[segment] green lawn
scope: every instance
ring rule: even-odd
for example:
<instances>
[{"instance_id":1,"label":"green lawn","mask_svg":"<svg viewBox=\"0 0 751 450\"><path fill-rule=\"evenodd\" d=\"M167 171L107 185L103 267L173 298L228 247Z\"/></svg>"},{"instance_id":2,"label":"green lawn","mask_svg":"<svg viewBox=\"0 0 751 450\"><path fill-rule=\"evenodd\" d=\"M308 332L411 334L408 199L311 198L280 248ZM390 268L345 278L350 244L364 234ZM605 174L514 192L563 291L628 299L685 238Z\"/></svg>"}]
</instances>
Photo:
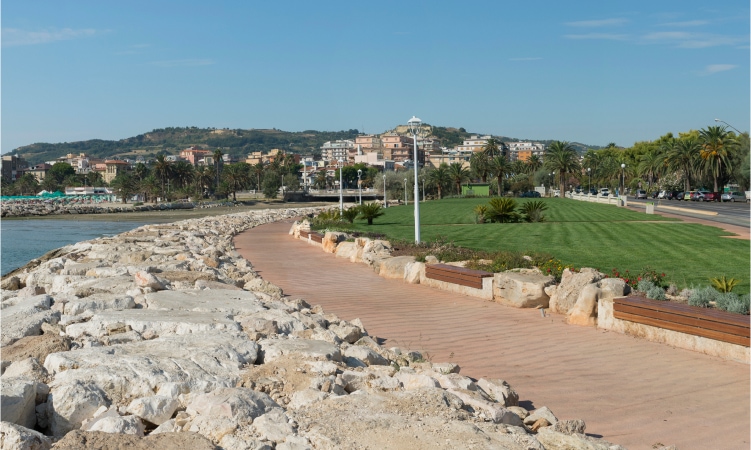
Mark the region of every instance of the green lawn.
<instances>
[{"instance_id":1,"label":"green lawn","mask_svg":"<svg viewBox=\"0 0 751 450\"><path fill-rule=\"evenodd\" d=\"M709 279L724 275L742 280L733 292L749 293L750 250L749 241L721 238L729 234L718 228L678 221L614 206L582 202L566 199L542 199L548 206L545 223L475 224L474 206L489 202L486 198L436 200L421 203L421 241L429 241L441 236L463 247L492 251L505 250L546 253L576 267L593 267L609 274L613 268L634 273L648 266L666 274L666 280L682 287L709 285ZM414 240L414 209L411 205L385 208L385 215L376 219L372 227L359 220L355 221L355 229L385 234L393 239ZM517 199L518 204L539 199Z\"/></svg>"}]
</instances>

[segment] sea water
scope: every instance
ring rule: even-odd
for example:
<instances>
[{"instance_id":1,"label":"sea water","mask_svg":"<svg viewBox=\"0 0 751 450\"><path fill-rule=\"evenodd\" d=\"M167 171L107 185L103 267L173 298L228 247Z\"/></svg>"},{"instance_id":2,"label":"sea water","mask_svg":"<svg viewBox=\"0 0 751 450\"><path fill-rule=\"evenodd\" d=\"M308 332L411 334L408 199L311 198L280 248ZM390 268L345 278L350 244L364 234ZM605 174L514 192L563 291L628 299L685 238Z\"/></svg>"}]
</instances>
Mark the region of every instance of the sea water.
<instances>
[{"instance_id":1,"label":"sea water","mask_svg":"<svg viewBox=\"0 0 751 450\"><path fill-rule=\"evenodd\" d=\"M114 221L90 220L22 218L18 219L3 219L0 223L0 273L5 274L52 250L67 245L106 236L113 236L149 223L155 223L155 220L143 221L118 220Z\"/></svg>"}]
</instances>

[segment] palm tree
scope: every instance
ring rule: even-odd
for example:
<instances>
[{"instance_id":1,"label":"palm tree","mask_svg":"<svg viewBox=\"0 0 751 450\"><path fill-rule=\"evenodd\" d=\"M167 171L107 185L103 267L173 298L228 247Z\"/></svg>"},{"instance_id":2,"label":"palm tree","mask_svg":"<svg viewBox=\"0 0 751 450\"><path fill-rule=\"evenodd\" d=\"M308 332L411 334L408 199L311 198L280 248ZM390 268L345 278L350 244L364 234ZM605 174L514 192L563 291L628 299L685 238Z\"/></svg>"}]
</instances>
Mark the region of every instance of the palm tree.
<instances>
[{"instance_id":1,"label":"palm tree","mask_svg":"<svg viewBox=\"0 0 751 450\"><path fill-rule=\"evenodd\" d=\"M327 185L327 175L325 170L320 170L322 171L317 172L315 177L314 184L317 188L322 189L324 189Z\"/></svg>"},{"instance_id":2,"label":"palm tree","mask_svg":"<svg viewBox=\"0 0 751 450\"><path fill-rule=\"evenodd\" d=\"M172 165L172 178L176 180L178 186L183 188L187 186L193 181L195 173L195 169L189 162L185 161L178 161Z\"/></svg>"},{"instance_id":3,"label":"palm tree","mask_svg":"<svg viewBox=\"0 0 751 450\"><path fill-rule=\"evenodd\" d=\"M233 201L236 201L236 192L246 187L250 180L249 171L250 166L245 163L237 163L235 164L229 164L224 168L222 176L233 196Z\"/></svg>"},{"instance_id":4,"label":"palm tree","mask_svg":"<svg viewBox=\"0 0 751 450\"><path fill-rule=\"evenodd\" d=\"M501 155L501 151L499 147L498 143L494 138L490 138L482 148L482 152L488 160L490 159Z\"/></svg>"},{"instance_id":5,"label":"palm tree","mask_svg":"<svg viewBox=\"0 0 751 450\"><path fill-rule=\"evenodd\" d=\"M682 172L684 180L684 191L690 191L690 182L702 144L695 137L688 137L680 139L671 139L666 141L662 144L662 148L666 156L666 162L671 169Z\"/></svg>"},{"instance_id":6,"label":"palm tree","mask_svg":"<svg viewBox=\"0 0 751 450\"><path fill-rule=\"evenodd\" d=\"M724 163L726 167L729 165L729 155L737 146L737 141L734 134L727 131L725 126L710 126L705 129L700 130L700 136L702 143L700 155L705 165L712 172L714 183L714 192L718 192L718 180L722 175L722 167Z\"/></svg>"},{"instance_id":7,"label":"palm tree","mask_svg":"<svg viewBox=\"0 0 751 450\"><path fill-rule=\"evenodd\" d=\"M562 194L565 190L566 175L576 172L579 168L579 159L574 148L568 142L554 141L549 147L546 152L545 161L545 167L549 170L554 171L560 175L560 191Z\"/></svg>"},{"instance_id":8,"label":"palm tree","mask_svg":"<svg viewBox=\"0 0 751 450\"><path fill-rule=\"evenodd\" d=\"M170 178L172 171L171 162L164 157L166 156L159 154L161 155L157 155L156 160L154 164L154 172L155 176L160 180L161 186L160 194L163 198L165 193L164 186L165 180Z\"/></svg>"},{"instance_id":9,"label":"palm tree","mask_svg":"<svg viewBox=\"0 0 751 450\"><path fill-rule=\"evenodd\" d=\"M508 158L502 155L500 155L490 160L490 170L495 176L497 180L498 186L498 195L501 195L503 188L503 180L510 170L510 164Z\"/></svg>"},{"instance_id":10,"label":"palm tree","mask_svg":"<svg viewBox=\"0 0 751 450\"><path fill-rule=\"evenodd\" d=\"M491 222L506 223L518 222L520 218L519 214L516 210L516 201L512 198L492 198L489 202L490 207L487 212L486 218L490 219Z\"/></svg>"},{"instance_id":11,"label":"palm tree","mask_svg":"<svg viewBox=\"0 0 751 450\"><path fill-rule=\"evenodd\" d=\"M360 218L367 220L368 225L372 225L375 218L382 216L385 213L382 209L380 204L376 202L371 202L373 203L364 204L359 207Z\"/></svg>"},{"instance_id":12,"label":"palm tree","mask_svg":"<svg viewBox=\"0 0 751 450\"><path fill-rule=\"evenodd\" d=\"M215 186L218 187L222 170L223 162L222 157L223 153L218 149L213 152L213 160L215 172L216 173L215 180Z\"/></svg>"},{"instance_id":13,"label":"palm tree","mask_svg":"<svg viewBox=\"0 0 751 450\"><path fill-rule=\"evenodd\" d=\"M201 166L196 173L195 180L200 190L202 195L206 195L214 184L214 178L215 176L214 171L211 167L205 166Z\"/></svg>"},{"instance_id":14,"label":"palm tree","mask_svg":"<svg viewBox=\"0 0 751 450\"><path fill-rule=\"evenodd\" d=\"M536 172L541 168L543 164L542 160L539 155L534 154L526 162L527 173L532 174Z\"/></svg>"},{"instance_id":15,"label":"palm tree","mask_svg":"<svg viewBox=\"0 0 751 450\"><path fill-rule=\"evenodd\" d=\"M473 154L470 158L470 168L474 175L481 179L483 183L486 182L489 170L488 158L485 153L478 152Z\"/></svg>"},{"instance_id":16,"label":"palm tree","mask_svg":"<svg viewBox=\"0 0 751 450\"><path fill-rule=\"evenodd\" d=\"M137 178L139 182L141 181L148 176L149 172L149 169L144 163L140 162L135 165L135 166L133 170L133 175Z\"/></svg>"},{"instance_id":17,"label":"palm tree","mask_svg":"<svg viewBox=\"0 0 751 450\"><path fill-rule=\"evenodd\" d=\"M256 187L257 191L262 189L261 178L263 176L265 168L263 164L259 161L258 163L252 166L252 174L256 176L257 184L256 182Z\"/></svg>"},{"instance_id":18,"label":"palm tree","mask_svg":"<svg viewBox=\"0 0 751 450\"><path fill-rule=\"evenodd\" d=\"M641 155L638 167L639 173L647 176L648 186L647 191L651 190L651 185L653 180L661 175L665 167L665 155L658 149L651 149Z\"/></svg>"},{"instance_id":19,"label":"palm tree","mask_svg":"<svg viewBox=\"0 0 751 450\"><path fill-rule=\"evenodd\" d=\"M457 195L461 195L461 184L465 181L469 180L470 176L470 171L466 168L460 163L451 163L448 168L449 177L455 185L457 191Z\"/></svg>"},{"instance_id":20,"label":"palm tree","mask_svg":"<svg viewBox=\"0 0 751 450\"><path fill-rule=\"evenodd\" d=\"M451 181L451 177L449 173L449 167L447 163L442 163L436 168L428 173L428 181L431 185L436 187L438 194L438 198L441 199L443 187L447 186Z\"/></svg>"}]
</instances>

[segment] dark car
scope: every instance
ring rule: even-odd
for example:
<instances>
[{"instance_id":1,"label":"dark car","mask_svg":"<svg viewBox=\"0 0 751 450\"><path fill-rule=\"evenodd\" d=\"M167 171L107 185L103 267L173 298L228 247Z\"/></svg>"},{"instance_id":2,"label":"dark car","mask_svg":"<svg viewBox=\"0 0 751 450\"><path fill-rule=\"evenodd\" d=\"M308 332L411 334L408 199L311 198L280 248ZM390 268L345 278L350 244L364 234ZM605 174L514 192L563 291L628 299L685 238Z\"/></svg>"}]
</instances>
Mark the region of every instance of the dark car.
<instances>
[{"instance_id":1,"label":"dark car","mask_svg":"<svg viewBox=\"0 0 751 450\"><path fill-rule=\"evenodd\" d=\"M684 194L684 192L682 191L675 191L671 192L672 196L671 196L670 200L683 200Z\"/></svg>"},{"instance_id":2,"label":"dark car","mask_svg":"<svg viewBox=\"0 0 751 450\"><path fill-rule=\"evenodd\" d=\"M598 192L595 188L590 188L589 193L589 194L593 196L597 196Z\"/></svg>"},{"instance_id":3,"label":"dark car","mask_svg":"<svg viewBox=\"0 0 751 450\"><path fill-rule=\"evenodd\" d=\"M541 194L539 192L535 191L526 191L528 192L523 192L520 196L520 197L525 198L540 198L541 196Z\"/></svg>"}]
</instances>

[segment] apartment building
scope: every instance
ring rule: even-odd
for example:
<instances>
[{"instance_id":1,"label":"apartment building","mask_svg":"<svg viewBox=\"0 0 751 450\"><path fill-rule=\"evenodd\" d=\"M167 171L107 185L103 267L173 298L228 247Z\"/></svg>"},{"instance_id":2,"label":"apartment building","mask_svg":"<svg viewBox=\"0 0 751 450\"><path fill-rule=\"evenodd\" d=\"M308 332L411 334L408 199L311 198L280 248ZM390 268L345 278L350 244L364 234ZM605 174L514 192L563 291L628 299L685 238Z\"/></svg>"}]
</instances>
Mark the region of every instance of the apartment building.
<instances>
[{"instance_id":1,"label":"apartment building","mask_svg":"<svg viewBox=\"0 0 751 450\"><path fill-rule=\"evenodd\" d=\"M347 160L350 150L354 155L356 151L355 141L349 140L338 140L334 141L328 141L323 144L321 148L322 156L324 160L334 161L343 160Z\"/></svg>"},{"instance_id":2,"label":"apartment building","mask_svg":"<svg viewBox=\"0 0 751 450\"><path fill-rule=\"evenodd\" d=\"M199 160L213 154L213 152L209 150L201 149L197 147L189 147L189 148L182 150L179 155L181 158L189 162L194 166L196 166L199 164Z\"/></svg>"},{"instance_id":3,"label":"apartment building","mask_svg":"<svg viewBox=\"0 0 751 450\"><path fill-rule=\"evenodd\" d=\"M13 182L21 177L27 167L27 162L22 158L15 155L3 155L1 163L2 163L1 170L2 178L9 182Z\"/></svg>"},{"instance_id":4,"label":"apartment building","mask_svg":"<svg viewBox=\"0 0 751 450\"><path fill-rule=\"evenodd\" d=\"M356 137L355 141L355 145L363 149L377 149L381 148L382 144L380 137L375 135L361 135Z\"/></svg>"},{"instance_id":5,"label":"apartment building","mask_svg":"<svg viewBox=\"0 0 751 450\"><path fill-rule=\"evenodd\" d=\"M507 144L509 148L509 159L512 161L527 161L533 155L538 155L541 159L544 157L545 147L543 144L534 142L509 142Z\"/></svg>"},{"instance_id":6,"label":"apartment building","mask_svg":"<svg viewBox=\"0 0 751 450\"><path fill-rule=\"evenodd\" d=\"M456 147L456 150L462 152L477 152L483 150L488 141L493 136L487 135L482 136L472 135L469 139L465 139L462 145Z\"/></svg>"}]
</instances>

